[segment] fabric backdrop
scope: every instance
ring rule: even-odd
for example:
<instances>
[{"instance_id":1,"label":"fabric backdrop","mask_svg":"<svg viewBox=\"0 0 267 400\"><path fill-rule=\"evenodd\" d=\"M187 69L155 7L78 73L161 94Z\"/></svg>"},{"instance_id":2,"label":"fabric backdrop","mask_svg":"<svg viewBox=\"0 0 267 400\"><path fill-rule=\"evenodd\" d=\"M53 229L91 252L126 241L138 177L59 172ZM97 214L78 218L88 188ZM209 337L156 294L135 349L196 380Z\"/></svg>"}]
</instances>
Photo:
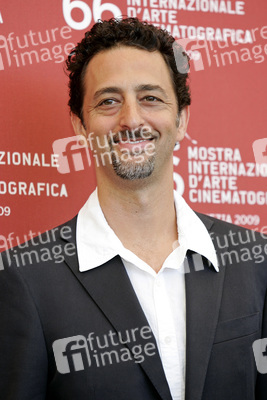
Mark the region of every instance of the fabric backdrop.
<instances>
[{"instance_id":1,"label":"fabric backdrop","mask_svg":"<svg viewBox=\"0 0 267 400\"><path fill-rule=\"evenodd\" d=\"M0 148L0 251L11 245L7 238L11 236L22 242L73 217L96 186L91 155L74 139L67 104L68 98L67 77L64 71L64 60L74 46L97 19L123 15L138 17L170 31L185 48L192 60L190 75L192 96L191 117L186 138L174 152L174 186L185 198L193 209L250 228L267 232L267 192L266 188L267 162L266 62L267 50L266 0L227 1L223 0L96 0L26 0L21 2L11 1L1 2L0 10L1 143Z\"/></svg>"}]
</instances>

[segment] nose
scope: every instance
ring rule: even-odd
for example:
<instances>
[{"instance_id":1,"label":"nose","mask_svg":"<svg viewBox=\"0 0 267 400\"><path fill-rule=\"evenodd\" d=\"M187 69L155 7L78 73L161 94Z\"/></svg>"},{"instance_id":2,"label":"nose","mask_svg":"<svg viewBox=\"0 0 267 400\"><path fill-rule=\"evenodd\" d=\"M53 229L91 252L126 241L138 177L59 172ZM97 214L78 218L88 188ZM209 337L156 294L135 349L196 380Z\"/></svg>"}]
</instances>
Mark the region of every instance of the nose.
<instances>
[{"instance_id":1,"label":"nose","mask_svg":"<svg viewBox=\"0 0 267 400\"><path fill-rule=\"evenodd\" d=\"M141 108L136 99L132 99L130 100L126 100L123 105L121 109L120 116L120 126L123 131L125 129L130 130L135 129L143 126L144 124L144 119L142 115L142 111Z\"/></svg>"}]
</instances>

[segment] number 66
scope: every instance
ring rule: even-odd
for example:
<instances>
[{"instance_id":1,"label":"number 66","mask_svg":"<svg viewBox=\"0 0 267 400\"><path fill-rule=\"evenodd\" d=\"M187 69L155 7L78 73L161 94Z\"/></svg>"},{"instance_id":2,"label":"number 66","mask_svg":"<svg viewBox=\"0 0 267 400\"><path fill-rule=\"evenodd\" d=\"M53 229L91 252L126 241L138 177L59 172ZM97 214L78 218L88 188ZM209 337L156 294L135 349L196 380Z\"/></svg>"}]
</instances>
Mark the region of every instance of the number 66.
<instances>
[{"instance_id":1,"label":"number 66","mask_svg":"<svg viewBox=\"0 0 267 400\"><path fill-rule=\"evenodd\" d=\"M78 30L82 30L87 28L90 24L92 20L92 13L90 8L88 4L81 0L63 0L62 7L63 5L63 15L66 22L72 29ZM114 17L118 17L122 14L120 9L116 5L109 3L101 4L102 0L93 0L93 12L94 22L101 18L103 11L109 11L113 13ZM71 15L72 10L76 8L79 9L83 12L83 20L79 22L74 21Z\"/></svg>"}]
</instances>

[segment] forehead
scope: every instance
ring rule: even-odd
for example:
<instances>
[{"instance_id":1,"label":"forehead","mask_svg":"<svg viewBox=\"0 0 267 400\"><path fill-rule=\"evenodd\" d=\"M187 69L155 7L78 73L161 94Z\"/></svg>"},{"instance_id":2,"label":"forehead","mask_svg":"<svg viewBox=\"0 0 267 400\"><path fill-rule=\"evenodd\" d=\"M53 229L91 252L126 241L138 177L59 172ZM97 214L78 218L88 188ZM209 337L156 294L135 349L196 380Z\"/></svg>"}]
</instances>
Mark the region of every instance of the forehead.
<instances>
[{"instance_id":1,"label":"forehead","mask_svg":"<svg viewBox=\"0 0 267 400\"><path fill-rule=\"evenodd\" d=\"M123 90L142 84L161 85L164 90L169 92L175 96L170 71L163 57L159 51L150 52L146 50L136 48L127 46L121 46L102 51L94 56L88 65L84 76L85 96L92 95L103 87L110 86L117 86Z\"/></svg>"}]
</instances>

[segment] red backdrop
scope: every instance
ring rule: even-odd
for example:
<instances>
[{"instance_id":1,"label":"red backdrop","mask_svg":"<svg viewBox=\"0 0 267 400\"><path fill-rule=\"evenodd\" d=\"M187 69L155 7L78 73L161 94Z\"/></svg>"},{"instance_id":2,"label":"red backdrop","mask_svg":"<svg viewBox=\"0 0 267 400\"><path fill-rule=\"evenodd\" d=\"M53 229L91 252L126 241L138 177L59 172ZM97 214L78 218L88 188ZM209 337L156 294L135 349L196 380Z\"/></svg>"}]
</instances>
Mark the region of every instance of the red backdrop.
<instances>
[{"instance_id":1,"label":"red backdrop","mask_svg":"<svg viewBox=\"0 0 267 400\"><path fill-rule=\"evenodd\" d=\"M73 136L67 104L68 99L67 78L63 70L63 61L71 49L96 20L122 15L136 16L167 29L183 44L193 59L190 74L192 94L191 118L187 136L174 153L174 178L175 186L194 209L254 229L266 231L267 201L266 181L267 143L266 83L267 29L265 22L267 4L265 0L228 1L220 0L115 0L108 2L104 0L81 0L46 1L26 0L20 6L13 0L0 5L1 144L0 149L0 251L5 248L7 235L17 236L19 241L25 241L29 236L53 227L73 217L84 203L96 185L93 168L77 158L75 166L67 173L57 168L57 158L53 153L53 143L57 140Z\"/></svg>"}]
</instances>

